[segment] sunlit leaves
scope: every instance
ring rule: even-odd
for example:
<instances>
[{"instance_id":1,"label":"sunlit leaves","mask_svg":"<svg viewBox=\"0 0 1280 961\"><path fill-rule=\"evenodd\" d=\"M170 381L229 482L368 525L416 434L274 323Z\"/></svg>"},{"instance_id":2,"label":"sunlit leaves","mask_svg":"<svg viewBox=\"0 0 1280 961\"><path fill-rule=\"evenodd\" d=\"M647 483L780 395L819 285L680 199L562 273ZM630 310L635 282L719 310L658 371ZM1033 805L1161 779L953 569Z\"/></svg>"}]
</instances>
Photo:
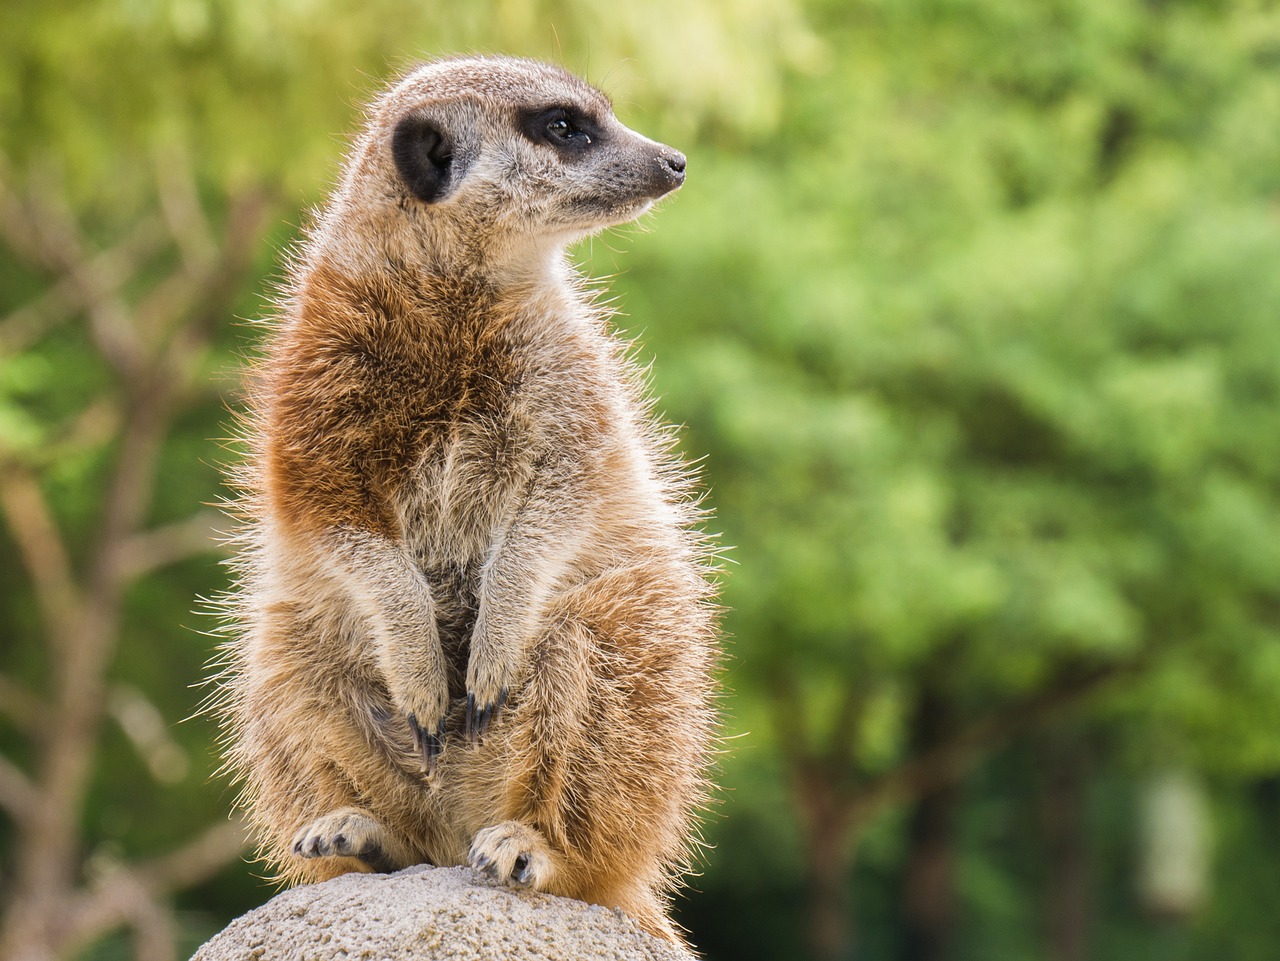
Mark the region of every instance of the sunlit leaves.
<instances>
[{"instance_id":1,"label":"sunlit leaves","mask_svg":"<svg viewBox=\"0 0 1280 961\"><path fill-rule=\"evenodd\" d=\"M1280 233L1268 171L1280 169L1276 15L1245 4L1152 9L1129 3L920 2L832 6L814 19L835 54L821 83L796 78L779 134L760 144L757 163L730 152L692 151L690 186L661 213L663 240L638 243L640 266L621 280L626 308L642 318L668 408L689 425L689 446L710 453L708 476L726 540L738 548L727 586L742 676L767 678L776 667L842 673L847 683L907 685L941 655L964 699L1035 689L1063 664L1133 659L1140 651L1195 661L1208 650L1237 650L1240 670L1258 646L1280 646L1275 610L1275 517L1280 513ZM1205 716L1222 680L1188 669Z\"/></svg>"}]
</instances>

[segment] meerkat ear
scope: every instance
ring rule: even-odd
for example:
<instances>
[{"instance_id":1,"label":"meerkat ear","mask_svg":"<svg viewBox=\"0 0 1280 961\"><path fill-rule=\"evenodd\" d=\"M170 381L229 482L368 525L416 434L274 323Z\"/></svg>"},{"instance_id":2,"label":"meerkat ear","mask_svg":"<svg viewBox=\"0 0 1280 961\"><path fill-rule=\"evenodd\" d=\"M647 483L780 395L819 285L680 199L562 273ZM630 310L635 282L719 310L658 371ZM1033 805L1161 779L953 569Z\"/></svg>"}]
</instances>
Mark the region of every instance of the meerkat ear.
<instances>
[{"instance_id":1,"label":"meerkat ear","mask_svg":"<svg viewBox=\"0 0 1280 961\"><path fill-rule=\"evenodd\" d=\"M393 133L391 147L396 169L409 191L425 203L433 203L443 198L456 174L454 145L452 140L439 126L423 116L411 114L398 123Z\"/></svg>"}]
</instances>

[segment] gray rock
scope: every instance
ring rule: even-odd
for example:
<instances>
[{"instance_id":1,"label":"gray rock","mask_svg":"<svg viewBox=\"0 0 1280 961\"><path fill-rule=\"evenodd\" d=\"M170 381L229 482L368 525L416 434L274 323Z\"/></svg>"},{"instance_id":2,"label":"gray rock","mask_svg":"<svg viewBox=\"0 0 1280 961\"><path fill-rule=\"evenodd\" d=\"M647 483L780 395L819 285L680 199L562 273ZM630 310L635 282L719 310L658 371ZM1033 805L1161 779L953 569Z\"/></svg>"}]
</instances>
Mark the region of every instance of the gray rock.
<instances>
[{"instance_id":1,"label":"gray rock","mask_svg":"<svg viewBox=\"0 0 1280 961\"><path fill-rule=\"evenodd\" d=\"M441 958L462 961L521 958L555 961L694 961L690 953L646 933L621 912L569 899L511 889L485 878L468 868L435 868L420 866L389 875L348 874L323 883L290 889L235 921L197 950L192 961L434 961Z\"/></svg>"}]
</instances>

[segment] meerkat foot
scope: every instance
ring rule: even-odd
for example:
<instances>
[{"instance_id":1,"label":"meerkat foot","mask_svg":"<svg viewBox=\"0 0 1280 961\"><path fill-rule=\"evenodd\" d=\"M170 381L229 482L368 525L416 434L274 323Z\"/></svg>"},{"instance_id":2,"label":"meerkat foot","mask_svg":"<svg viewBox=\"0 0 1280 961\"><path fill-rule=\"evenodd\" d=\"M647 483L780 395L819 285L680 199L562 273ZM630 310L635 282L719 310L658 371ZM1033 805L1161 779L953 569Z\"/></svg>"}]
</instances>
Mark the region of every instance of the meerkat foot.
<instances>
[{"instance_id":1,"label":"meerkat foot","mask_svg":"<svg viewBox=\"0 0 1280 961\"><path fill-rule=\"evenodd\" d=\"M407 865L402 857L395 856L402 846L394 842L384 826L370 815L356 808L343 808L321 817L302 828L294 837L292 848L294 854L303 858L346 857L357 859L377 873L389 873Z\"/></svg>"},{"instance_id":2,"label":"meerkat foot","mask_svg":"<svg viewBox=\"0 0 1280 961\"><path fill-rule=\"evenodd\" d=\"M467 857L470 866L490 877L513 887L545 890L551 881L555 871L555 859L547 842L536 829L517 821L508 821L481 830L477 834Z\"/></svg>"}]
</instances>

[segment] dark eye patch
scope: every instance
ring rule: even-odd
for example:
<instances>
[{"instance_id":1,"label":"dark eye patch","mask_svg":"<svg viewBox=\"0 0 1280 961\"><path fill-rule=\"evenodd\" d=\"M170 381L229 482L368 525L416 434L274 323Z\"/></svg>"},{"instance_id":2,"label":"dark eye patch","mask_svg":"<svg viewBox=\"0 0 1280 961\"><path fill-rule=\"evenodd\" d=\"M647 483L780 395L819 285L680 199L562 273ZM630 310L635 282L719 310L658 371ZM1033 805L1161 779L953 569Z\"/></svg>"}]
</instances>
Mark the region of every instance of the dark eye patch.
<instances>
[{"instance_id":1,"label":"dark eye patch","mask_svg":"<svg viewBox=\"0 0 1280 961\"><path fill-rule=\"evenodd\" d=\"M574 106L559 105L522 111L519 115L519 129L526 138L535 144L548 145L567 153L575 153L584 150L601 139L601 127L592 116Z\"/></svg>"}]
</instances>

